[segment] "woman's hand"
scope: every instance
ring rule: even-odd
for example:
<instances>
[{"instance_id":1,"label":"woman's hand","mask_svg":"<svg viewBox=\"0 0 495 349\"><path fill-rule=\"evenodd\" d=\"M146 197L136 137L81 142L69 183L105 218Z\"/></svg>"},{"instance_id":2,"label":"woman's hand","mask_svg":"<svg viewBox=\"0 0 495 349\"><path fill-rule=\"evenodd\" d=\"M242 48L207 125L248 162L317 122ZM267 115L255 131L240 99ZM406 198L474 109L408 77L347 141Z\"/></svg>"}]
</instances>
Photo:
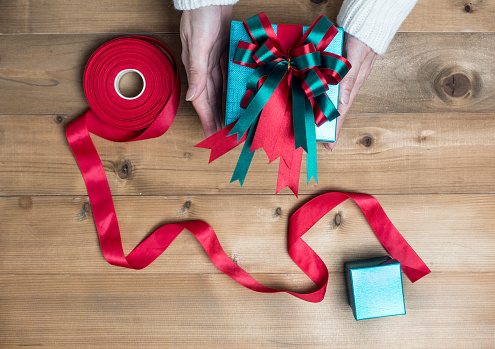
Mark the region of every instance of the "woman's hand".
<instances>
[{"instance_id":1,"label":"woman's hand","mask_svg":"<svg viewBox=\"0 0 495 349\"><path fill-rule=\"evenodd\" d=\"M365 82L369 75L376 58L377 54L373 51L365 44L358 39L350 35L346 34L344 47L345 51L345 56L351 64L352 68L341 82L339 92L340 99L338 109L340 115L337 119L337 129L336 142L332 143L324 143L325 147L333 151L339 136L340 130L350 108L361 86Z\"/></svg>"},{"instance_id":2,"label":"woman's hand","mask_svg":"<svg viewBox=\"0 0 495 349\"><path fill-rule=\"evenodd\" d=\"M186 101L191 101L201 121L206 138L222 129L222 90L225 90L227 79L227 67L229 40L233 6L227 5L225 6L209 6L196 9L183 11L181 19L180 32L182 44L182 60L186 70L189 87L186 96Z\"/></svg>"}]
</instances>

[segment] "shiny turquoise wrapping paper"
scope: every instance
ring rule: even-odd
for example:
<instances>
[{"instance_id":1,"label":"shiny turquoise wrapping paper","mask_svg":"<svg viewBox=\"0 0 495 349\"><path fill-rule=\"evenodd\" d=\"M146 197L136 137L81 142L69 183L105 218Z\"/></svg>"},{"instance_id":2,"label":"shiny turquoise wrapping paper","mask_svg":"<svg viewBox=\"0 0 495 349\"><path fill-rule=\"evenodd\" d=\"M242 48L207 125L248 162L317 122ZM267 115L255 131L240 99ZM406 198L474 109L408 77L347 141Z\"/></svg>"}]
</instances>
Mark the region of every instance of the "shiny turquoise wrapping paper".
<instances>
[{"instance_id":1,"label":"shiny turquoise wrapping paper","mask_svg":"<svg viewBox=\"0 0 495 349\"><path fill-rule=\"evenodd\" d=\"M345 270L349 302L356 320L406 314L400 263L387 257L383 257L360 261L345 263Z\"/></svg>"},{"instance_id":2,"label":"shiny turquoise wrapping paper","mask_svg":"<svg viewBox=\"0 0 495 349\"><path fill-rule=\"evenodd\" d=\"M225 124L228 125L237 120L245 110L240 107L240 103L246 91L246 83L248 78L254 70L250 68L233 63L233 57L239 41L252 42L242 22L232 21L229 52L228 79L226 102L226 109ZM331 122L325 122L321 127L316 127L316 137L318 141L335 142L336 136L336 119ZM327 48L324 50L335 54L342 55L343 37L343 29L338 27L338 33ZM327 95L334 105L338 108L338 104L339 85L329 85L329 89ZM277 31L277 25L273 25L275 32ZM309 28L305 26L303 29L305 31ZM282 116L285 111L281 111Z\"/></svg>"}]
</instances>

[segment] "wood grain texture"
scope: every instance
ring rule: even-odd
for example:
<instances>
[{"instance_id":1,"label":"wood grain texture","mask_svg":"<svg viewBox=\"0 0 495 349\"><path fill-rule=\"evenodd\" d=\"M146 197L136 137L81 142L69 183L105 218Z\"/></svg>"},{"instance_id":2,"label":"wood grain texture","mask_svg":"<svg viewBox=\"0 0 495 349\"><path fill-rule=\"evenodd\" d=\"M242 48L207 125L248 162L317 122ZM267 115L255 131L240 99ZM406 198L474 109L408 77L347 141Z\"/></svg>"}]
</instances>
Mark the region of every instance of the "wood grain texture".
<instances>
[{"instance_id":1,"label":"wood grain texture","mask_svg":"<svg viewBox=\"0 0 495 349\"><path fill-rule=\"evenodd\" d=\"M2 242L0 246L0 258L3 274L66 274L75 273L106 275L135 273L144 274L165 273L209 274L220 273L209 260L201 246L190 233L181 234L167 251L149 267L139 272L133 272L108 265L102 257L87 197L5 197L0 200L0 210L8 218L0 227ZM144 197L115 197L115 203L123 238L124 250L128 253L144 238L163 224L189 220L206 220L215 230L226 253L242 267L252 273L296 273L301 272L287 254L287 228L289 216L313 196L303 196L298 199L292 196L252 195L240 198L236 195L207 195L202 196ZM395 195L378 195L377 197L393 223L433 271L447 273L471 272L476 273L492 272L495 268L495 195L409 195L403 199ZM334 209L309 231L304 239L323 258L332 273L340 273L344 262L381 256L386 254L358 207L350 201ZM307 279L306 286L312 286L311 280Z\"/></svg>"},{"instance_id":2,"label":"wood grain texture","mask_svg":"<svg viewBox=\"0 0 495 349\"><path fill-rule=\"evenodd\" d=\"M379 58L369 79L364 85L345 124L333 154L318 146L319 184L306 185L303 162L299 199L286 190L274 196L278 164L268 165L265 154L256 154L243 188L229 182L240 149L208 165L208 151L194 147L203 137L200 124L191 104L183 102L185 90L184 68L180 66L183 90L178 116L167 134L157 139L121 145L93 137L103 162L114 197L126 253L164 223L201 219L213 226L226 253L264 285L302 292L312 290L314 285L291 260L286 249L288 216L317 194L333 190L365 192L376 195L389 217L433 272L413 285L403 276L407 315L356 322L347 303L342 263L386 254L356 205L349 201L331 211L303 238L327 263L331 279L324 302L312 305L287 295L263 295L247 290L216 270L194 237L185 231L151 266L139 272L111 266L103 259L83 180L63 133L68 123L88 108L82 89L82 75L87 58L100 44L125 32L147 32L164 42L180 57L179 12L173 10L171 0L76 1L72 0L0 0L0 347L39 346L58 348L76 347L299 348L386 348L390 347L495 348L495 63L495 5L494 1L421 0L404 23L386 55ZM309 24L322 12L334 21L342 0L285 0L281 2L241 1L235 7L234 19L241 20L263 10L277 23Z\"/></svg>"},{"instance_id":3,"label":"wood grain texture","mask_svg":"<svg viewBox=\"0 0 495 349\"><path fill-rule=\"evenodd\" d=\"M398 35L387 54L378 58L373 72L362 88L353 106L352 112L381 113L396 113L463 112L468 113L493 112L495 105L495 69L491 63L495 58L495 33L434 33L403 33ZM2 55L0 63L0 114L57 114L78 115L87 109L82 87L83 66L92 52L104 42L116 35L78 35L0 36L0 51ZM176 57L180 57L180 40L177 34L155 35L171 48ZM452 96L452 89L458 88L454 83L447 91L446 87L451 81L452 75L464 76L463 94ZM182 99L179 114L194 114L191 104ZM185 73L181 66L180 73L185 84ZM183 85L182 97L187 88Z\"/></svg>"},{"instance_id":4,"label":"wood grain texture","mask_svg":"<svg viewBox=\"0 0 495 349\"><path fill-rule=\"evenodd\" d=\"M0 5L0 33L9 34L54 33L104 33L161 32L170 33L179 32L180 12L173 9L172 0L142 0L138 2L132 0L92 2L90 7L86 2L72 0L1 0ZM491 1L474 0L469 2L456 0L420 0L410 15L399 29L403 32L457 32L462 31L491 32L495 31L495 25L492 19L495 14L495 4ZM284 23L308 25L314 21L319 14L324 14L334 22L343 0L287 0L282 3L256 0L242 0L234 8L234 19L243 20L262 11L266 12L273 23Z\"/></svg>"},{"instance_id":5,"label":"wood grain texture","mask_svg":"<svg viewBox=\"0 0 495 349\"><path fill-rule=\"evenodd\" d=\"M256 348L361 347L366 348L389 347L492 347L495 334L494 298L495 273L434 273L414 285L404 281L407 315L356 322L347 303L343 275L333 275L324 302L311 304L286 295L260 295L240 287L224 275L179 275L163 274L147 275L138 273L106 276L71 273L62 275L0 275L2 290L0 341L1 347L34 346L65 347L81 345L95 347L183 347L214 348L223 347ZM300 275L255 275L260 281L268 278L278 280L282 286L289 277L294 285L300 281Z\"/></svg>"},{"instance_id":6,"label":"wood grain texture","mask_svg":"<svg viewBox=\"0 0 495 349\"><path fill-rule=\"evenodd\" d=\"M322 147L318 146L319 185L313 181L307 186L304 159L300 179L300 192L307 194L331 190L355 191L371 193L495 193L495 139L492 134L495 127L495 114L482 114L438 113L434 114L352 114L346 120L336 150L332 153ZM113 195L166 195L189 194L266 194L275 192L278 162L269 165L264 151L257 151L243 187L229 182L241 149L237 149L208 165L209 150L194 147L203 137L199 119L194 115L178 115L169 132L157 139L122 144L109 142L94 136L94 142L104 164ZM66 118L55 115L37 116L18 115L8 116L0 116L0 164L0 195L85 195L86 191L82 177L65 138L65 127L72 117ZM287 188L280 193L293 195ZM127 173L122 172L123 164L127 164Z\"/></svg>"}]
</instances>

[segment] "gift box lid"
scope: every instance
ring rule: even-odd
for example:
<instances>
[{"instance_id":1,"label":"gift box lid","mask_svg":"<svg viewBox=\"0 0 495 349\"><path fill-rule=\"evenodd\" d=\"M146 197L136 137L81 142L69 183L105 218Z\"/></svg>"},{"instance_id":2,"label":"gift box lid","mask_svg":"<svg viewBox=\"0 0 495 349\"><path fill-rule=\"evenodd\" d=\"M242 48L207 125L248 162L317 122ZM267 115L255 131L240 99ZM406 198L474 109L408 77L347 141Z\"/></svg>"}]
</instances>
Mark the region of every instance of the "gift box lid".
<instances>
[{"instance_id":1,"label":"gift box lid","mask_svg":"<svg viewBox=\"0 0 495 349\"><path fill-rule=\"evenodd\" d=\"M377 258L353 262L345 263L345 270L349 303L357 320L396 315L404 315L406 312L404 298L400 263L396 260L389 257Z\"/></svg>"},{"instance_id":2,"label":"gift box lid","mask_svg":"<svg viewBox=\"0 0 495 349\"><path fill-rule=\"evenodd\" d=\"M243 112L240 103L246 91L246 84L248 77L255 71L251 68L239 65L233 62L233 58L239 41L243 41L251 43L252 41L245 29L243 23L238 21L232 21L231 26L228 73L228 81L226 101L226 109L225 124L228 125L238 119ZM318 128L316 125L316 138L318 141L335 142L336 136L336 128L337 124L336 119L330 122L326 122ZM338 27L338 33L325 50L325 51L340 55L342 54L343 36L343 29ZM338 107L339 85L329 85L329 89L326 93L333 104ZM272 26L277 33L277 24ZM302 29L305 31L309 28L305 25Z\"/></svg>"}]
</instances>

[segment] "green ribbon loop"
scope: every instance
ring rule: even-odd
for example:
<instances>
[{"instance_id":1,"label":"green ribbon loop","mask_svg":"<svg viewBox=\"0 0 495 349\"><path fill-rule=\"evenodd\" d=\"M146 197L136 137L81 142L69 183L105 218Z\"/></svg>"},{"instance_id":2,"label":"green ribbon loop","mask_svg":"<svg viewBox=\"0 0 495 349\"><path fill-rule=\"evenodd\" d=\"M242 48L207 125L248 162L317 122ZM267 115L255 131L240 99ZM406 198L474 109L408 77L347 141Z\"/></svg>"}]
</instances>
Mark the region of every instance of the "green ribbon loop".
<instances>
[{"instance_id":1,"label":"green ribbon loop","mask_svg":"<svg viewBox=\"0 0 495 349\"><path fill-rule=\"evenodd\" d=\"M316 97L325 93L327 89L327 85L323 83L319 76L318 75L314 70L309 70L306 75L304 79L304 81L312 91L314 97Z\"/></svg>"},{"instance_id":2,"label":"green ribbon loop","mask_svg":"<svg viewBox=\"0 0 495 349\"><path fill-rule=\"evenodd\" d=\"M244 113L238 120L236 124L231 131L228 136L236 134L238 142L256 120L265 105L287 72L287 62L278 62L268 76L266 80L249 104Z\"/></svg>"},{"instance_id":3,"label":"green ribbon loop","mask_svg":"<svg viewBox=\"0 0 495 349\"><path fill-rule=\"evenodd\" d=\"M320 19L314 27L306 39L304 43L305 44L313 43L315 47L318 47L318 45L323 39L328 30L330 29L333 24L329 19L324 16L320 18Z\"/></svg>"},{"instance_id":4,"label":"green ribbon loop","mask_svg":"<svg viewBox=\"0 0 495 349\"><path fill-rule=\"evenodd\" d=\"M296 57L293 58L291 64L292 64L296 67L295 68L302 71L303 70L311 68L316 66L320 66L321 64L320 52L311 52L311 53L303 55Z\"/></svg>"},{"instance_id":5,"label":"green ribbon loop","mask_svg":"<svg viewBox=\"0 0 495 349\"><path fill-rule=\"evenodd\" d=\"M237 47L234 56L233 60L239 62L240 62L248 64L257 65L257 62L252 58L253 52L249 50Z\"/></svg>"},{"instance_id":6,"label":"green ribbon loop","mask_svg":"<svg viewBox=\"0 0 495 349\"><path fill-rule=\"evenodd\" d=\"M332 121L340 115L337 109L332 102L325 93L321 95L316 97L315 100L318 105L318 106L327 119L328 121Z\"/></svg>"},{"instance_id":7,"label":"green ribbon loop","mask_svg":"<svg viewBox=\"0 0 495 349\"><path fill-rule=\"evenodd\" d=\"M258 67L249 77L246 84L246 87L251 90L256 91L258 90L258 82L262 77L267 76L268 76L273 69L278 63L277 62L273 62Z\"/></svg>"},{"instance_id":8,"label":"green ribbon loop","mask_svg":"<svg viewBox=\"0 0 495 349\"><path fill-rule=\"evenodd\" d=\"M267 47L265 42L264 44L259 47L255 54L258 59L265 64L273 61L279 57L272 53Z\"/></svg>"},{"instance_id":9,"label":"green ribbon loop","mask_svg":"<svg viewBox=\"0 0 495 349\"><path fill-rule=\"evenodd\" d=\"M335 71L342 77L343 77L348 73L349 69L347 65L343 62L337 58L332 56L326 55L321 55L321 67L319 68L326 69L330 69Z\"/></svg>"},{"instance_id":10,"label":"green ribbon loop","mask_svg":"<svg viewBox=\"0 0 495 349\"><path fill-rule=\"evenodd\" d=\"M256 15L249 18L245 21L251 33L255 39L258 44L260 44L266 41L269 37L266 32L260 20L259 15Z\"/></svg>"}]
</instances>

